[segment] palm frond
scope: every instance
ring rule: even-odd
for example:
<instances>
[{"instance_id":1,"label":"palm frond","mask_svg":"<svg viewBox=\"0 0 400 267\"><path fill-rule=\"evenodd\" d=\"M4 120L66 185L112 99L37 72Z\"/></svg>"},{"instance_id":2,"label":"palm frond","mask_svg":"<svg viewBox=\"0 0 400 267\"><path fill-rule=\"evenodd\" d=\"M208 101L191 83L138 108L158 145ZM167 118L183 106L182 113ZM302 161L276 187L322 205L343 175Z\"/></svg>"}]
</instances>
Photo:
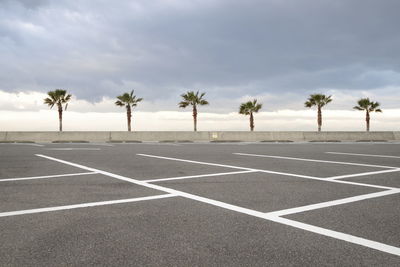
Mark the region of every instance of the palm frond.
<instances>
[{"instance_id":1,"label":"palm frond","mask_svg":"<svg viewBox=\"0 0 400 267\"><path fill-rule=\"evenodd\" d=\"M193 92L195 91L189 91L181 95L182 99L182 101L178 103L178 106L181 108L185 108L190 105L194 106L199 105L208 105L209 103L207 100L203 99L203 98L206 93L200 93L199 91Z\"/></svg>"},{"instance_id":2,"label":"palm frond","mask_svg":"<svg viewBox=\"0 0 400 267\"><path fill-rule=\"evenodd\" d=\"M305 107L310 108L314 106L322 107L326 105L331 102L333 100L331 95L327 96L323 94L311 94L310 96L304 104Z\"/></svg>"},{"instance_id":3,"label":"palm frond","mask_svg":"<svg viewBox=\"0 0 400 267\"><path fill-rule=\"evenodd\" d=\"M248 115L250 115L250 113L256 113L262 108L262 104L257 103L257 101L255 98L253 101L249 101L241 104L239 108L239 114Z\"/></svg>"},{"instance_id":4,"label":"palm frond","mask_svg":"<svg viewBox=\"0 0 400 267\"><path fill-rule=\"evenodd\" d=\"M362 98L357 101L358 106L355 106L354 109L361 110L365 110L369 112L382 112L382 110L378 108L380 105L380 103L378 102L369 101L371 100L368 98Z\"/></svg>"},{"instance_id":5,"label":"palm frond","mask_svg":"<svg viewBox=\"0 0 400 267\"><path fill-rule=\"evenodd\" d=\"M57 89L53 91L50 91L47 93L49 97L45 98L44 100L44 104L46 104L51 108L55 105L62 109L62 104L66 104L65 109L66 110L67 110L68 102L71 100L72 96L71 94L67 94L67 91L62 89Z\"/></svg>"},{"instance_id":6,"label":"palm frond","mask_svg":"<svg viewBox=\"0 0 400 267\"><path fill-rule=\"evenodd\" d=\"M115 105L123 107L136 107L138 102L140 102L144 99L142 98L135 98L138 96L134 95L134 90L130 91L132 92L127 92L122 94L122 95L115 97L117 98L117 102L116 100Z\"/></svg>"}]
</instances>

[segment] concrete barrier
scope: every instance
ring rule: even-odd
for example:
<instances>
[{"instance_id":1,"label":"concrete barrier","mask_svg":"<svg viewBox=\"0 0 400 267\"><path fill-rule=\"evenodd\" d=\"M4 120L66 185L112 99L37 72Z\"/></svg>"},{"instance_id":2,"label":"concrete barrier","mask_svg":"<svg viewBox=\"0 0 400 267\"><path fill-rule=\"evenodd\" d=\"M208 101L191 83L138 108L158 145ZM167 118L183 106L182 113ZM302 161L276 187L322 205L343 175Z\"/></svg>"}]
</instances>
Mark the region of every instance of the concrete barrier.
<instances>
[{"instance_id":1,"label":"concrete barrier","mask_svg":"<svg viewBox=\"0 0 400 267\"><path fill-rule=\"evenodd\" d=\"M0 141L6 141L7 132L0 132Z\"/></svg>"},{"instance_id":2,"label":"concrete barrier","mask_svg":"<svg viewBox=\"0 0 400 267\"><path fill-rule=\"evenodd\" d=\"M24 141L45 142L50 142L58 139L59 132L6 132L6 140L4 141Z\"/></svg>"},{"instance_id":3,"label":"concrete barrier","mask_svg":"<svg viewBox=\"0 0 400 267\"><path fill-rule=\"evenodd\" d=\"M209 141L209 136L208 132L188 132L184 131L180 132L176 131L146 131L144 132L110 132L110 137L109 141L168 141L175 141L179 142L186 141Z\"/></svg>"},{"instance_id":4,"label":"concrete barrier","mask_svg":"<svg viewBox=\"0 0 400 267\"><path fill-rule=\"evenodd\" d=\"M304 139L307 141L392 141L396 140L393 132L342 132L337 131L333 132L304 132Z\"/></svg>"},{"instance_id":5,"label":"concrete barrier","mask_svg":"<svg viewBox=\"0 0 400 267\"><path fill-rule=\"evenodd\" d=\"M400 132L398 131L394 132L393 133L395 141L396 140L400 140Z\"/></svg>"},{"instance_id":6,"label":"concrete barrier","mask_svg":"<svg viewBox=\"0 0 400 267\"><path fill-rule=\"evenodd\" d=\"M182 142L186 141L195 142L206 142L210 141L219 142L239 141L248 142L257 142L264 141L268 142L285 141L303 142L312 141L328 142L331 141L400 141L400 132L387 131L383 132L347 132L343 131L327 132L312 132L290 131L247 132L243 131L212 131L208 132L162 131L126 132L95 131L70 131L66 132L0 132L0 141L7 142L29 141L40 142L58 142L62 141L77 142L125 142L145 141L166 142Z\"/></svg>"},{"instance_id":7,"label":"concrete barrier","mask_svg":"<svg viewBox=\"0 0 400 267\"><path fill-rule=\"evenodd\" d=\"M280 132L276 131L278 132L271 132L272 138L272 140L279 141L295 141L293 142L305 141L304 132L296 131L285 131Z\"/></svg>"},{"instance_id":8,"label":"concrete barrier","mask_svg":"<svg viewBox=\"0 0 400 267\"><path fill-rule=\"evenodd\" d=\"M82 131L78 132L72 132L67 131L69 132L60 132L58 135L58 141L68 141L77 142L81 141L96 142L105 142L109 140L110 140L110 138L111 132L91 131L86 132Z\"/></svg>"}]
</instances>

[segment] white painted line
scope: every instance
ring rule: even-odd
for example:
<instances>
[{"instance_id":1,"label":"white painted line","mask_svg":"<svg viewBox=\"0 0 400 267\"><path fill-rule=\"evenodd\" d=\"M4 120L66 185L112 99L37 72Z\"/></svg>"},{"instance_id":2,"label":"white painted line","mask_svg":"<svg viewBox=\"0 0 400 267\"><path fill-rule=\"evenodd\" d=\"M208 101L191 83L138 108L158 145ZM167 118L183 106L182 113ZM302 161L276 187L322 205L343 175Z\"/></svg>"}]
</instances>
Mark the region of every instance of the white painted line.
<instances>
[{"instance_id":1,"label":"white painted line","mask_svg":"<svg viewBox=\"0 0 400 267\"><path fill-rule=\"evenodd\" d=\"M25 145L30 146L43 147L44 145L32 143L0 143L0 145Z\"/></svg>"},{"instance_id":2,"label":"white painted line","mask_svg":"<svg viewBox=\"0 0 400 267\"><path fill-rule=\"evenodd\" d=\"M43 147L44 145L32 143L13 143L16 145L26 145L30 146Z\"/></svg>"},{"instance_id":3,"label":"white painted line","mask_svg":"<svg viewBox=\"0 0 400 267\"><path fill-rule=\"evenodd\" d=\"M290 173L278 172L266 170L249 168L236 166L219 164L206 162L195 161L176 158L158 156L145 154L138 154L136 155L147 157L170 160L198 164L214 166L231 168L247 170L256 172L260 172L280 175L297 177L310 179L323 180L322 178L314 177L313 176L301 175Z\"/></svg>"},{"instance_id":4,"label":"white painted line","mask_svg":"<svg viewBox=\"0 0 400 267\"><path fill-rule=\"evenodd\" d=\"M400 170L400 168L396 169L392 169L379 171L369 172L360 173L356 174L344 175L330 177L325 180L332 180L348 178L355 177L367 176L371 175L382 174L386 173L399 172Z\"/></svg>"},{"instance_id":5,"label":"white painted line","mask_svg":"<svg viewBox=\"0 0 400 267\"><path fill-rule=\"evenodd\" d=\"M258 171L248 170L250 171L246 171L228 172L223 173L205 174L201 175L183 176L179 177L163 178L158 179L144 180L146 182L157 182L175 180L188 179L206 177L219 176L230 175L241 174L257 172Z\"/></svg>"},{"instance_id":6,"label":"white painted line","mask_svg":"<svg viewBox=\"0 0 400 267\"><path fill-rule=\"evenodd\" d=\"M326 152L324 153L331 154L346 155L361 156L368 157L372 157L389 158L393 158L400 159L400 156L383 155L367 154L348 153L340 152Z\"/></svg>"},{"instance_id":7,"label":"white painted line","mask_svg":"<svg viewBox=\"0 0 400 267\"><path fill-rule=\"evenodd\" d=\"M91 146L105 146L110 147L114 146L112 144L104 143L67 143L67 145L71 145L75 145L80 146L78 145ZM58 144L56 143L52 143L53 145L57 145ZM61 144L66 145L64 142L64 144L62 143L58 143L59 144Z\"/></svg>"},{"instance_id":8,"label":"white painted line","mask_svg":"<svg viewBox=\"0 0 400 267\"><path fill-rule=\"evenodd\" d=\"M399 168L397 167L390 166L376 165L367 164L355 163L346 162L330 161L325 160L307 159L302 158L286 157L281 156L263 155L255 154L239 153L234 153L232 154L244 156L259 157L271 158L284 159L301 161L314 162L324 163L337 164L347 165L360 166L366 167L385 168Z\"/></svg>"},{"instance_id":9,"label":"white painted line","mask_svg":"<svg viewBox=\"0 0 400 267\"><path fill-rule=\"evenodd\" d=\"M45 150L67 151L70 151L75 150L73 151L80 150L85 150L92 151L90 150L97 151L102 150L99 148L45 148Z\"/></svg>"},{"instance_id":10,"label":"white painted line","mask_svg":"<svg viewBox=\"0 0 400 267\"><path fill-rule=\"evenodd\" d=\"M245 170L248 170L255 171L255 169L243 167L234 166L230 165L219 164L213 163L204 162L189 160L175 158L158 156L146 154L138 154L136 155L147 157L162 159L177 161L185 162L190 163L200 164L205 165L222 167L229 168Z\"/></svg>"},{"instance_id":11,"label":"white painted line","mask_svg":"<svg viewBox=\"0 0 400 267\"><path fill-rule=\"evenodd\" d=\"M180 146L183 144L179 143L180 144L174 143L165 143L151 142L147 142L145 141L141 143L129 143L127 144L142 145L148 145L165 146Z\"/></svg>"},{"instance_id":12,"label":"white painted line","mask_svg":"<svg viewBox=\"0 0 400 267\"><path fill-rule=\"evenodd\" d=\"M333 182L337 183L353 185L360 186L375 188L377 188L391 190L399 189L400 188L384 186L372 184L368 184L355 182L339 180L334 180L322 179L320 180L325 180L327 182Z\"/></svg>"},{"instance_id":13,"label":"white painted line","mask_svg":"<svg viewBox=\"0 0 400 267\"><path fill-rule=\"evenodd\" d=\"M265 173L274 174L285 176L288 176L301 178L317 180L325 180L325 179L317 177L304 175L290 173L280 172L273 171L267 170L260 170L262 169L256 171Z\"/></svg>"},{"instance_id":14,"label":"white painted line","mask_svg":"<svg viewBox=\"0 0 400 267\"><path fill-rule=\"evenodd\" d=\"M229 165L224 165L213 163L203 162L188 160L180 159L176 158L164 157L157 156L144 154L137 154L137 155L162 159L192 163L198 164L224 167L233 168L243 169L247 169L251 171L266 173L279 175L286 176L302 178L315 180L327 182L332 182L344 184L348 184L367 187L386 189L390 190L392 189L396 189L398 188L377 185L367 184L347 181L335 180L329 180L326 178L322 178L304 175L301 175L290 173L279 172L259 169L250 169L248 168Z\"/></svg>"},{"instance_id":15,"label":"white painted line","mask_svg":"<svg viewBox=\"0 0 400 267\"><path fill-rule=\"evenodd\" d=\"M398 256L400 256L400 248L382 243L351 235L319 227L280 217L270 216L272 217L267 218L272 221L290 226L307 231L322 235L351 243L370 248L380 251Z\"/></svg>"},{"instance_id":16,"label":"white painted line","mask_svg":"<svg viewBox=\"0 0 400 267\"><path fill-rule=\"evenodd\" d=\"M4 217L21 215L48 212L75 209L80 208L100 206L117 204L134 202L150 200L174 197L177 195L169 194L164 194L162 195L151 196L145 197L135 198L116 200L96 202L87 203L70 205L52 207L33 209L16 211L4 212L0 212L0 217Z\"/></svg>"},{"instance_id":17,"label":"white painted line","mask_svg":"<svg viewBox=\"0 0 400 267\"><path fill-rule=\"evenodd\" d=\"M84 175L88 175L97 174L97 172L85 172L83 173L79 173L63 174L57 175L39 176L30 177L14 178L0 179L0 182L15 181L27 180L44 179L54 178L61 177L79 176Z\"/></svg>"},{"instance_id":18,"label":"white painted line","mask_svg":"<svg viewBox=\"0 0 400 267\"><path fill-rule=\"evenodd\" d=\"M145 154L138 154L136 155L142 156L155 158L162 159L177 161L186 162L190 163L206 165L222 167L233 168L247 170L256 172L260 172L274 174L286 176L291 176L295 177L311 179L320 180L325 180L322 178L311 176L289 173L272 171L259 169L249 168L237 166L219 164L206 162L195 161L176 158L158 156Z\"/></svg>"},{"instance_id":19,"label":"white painted line","mask_svg":"<svg viewBox=\"0 0 400 267\"><path fill-rule=\"evenodd\" d=\"M293 208L266 213L267 215L278 216L282 216L308 211L339 205L355 202L367 199L375 198L394 194L400 193L399 189L395 190L390 190L378 192L367 194L351 197L325 202L309 205Z\"/></svg>"},{"instance_id":20,"label":"white painted line","mask_svg":"<svg viewBox=\"0 0 400 267\"><path fill-rule=\"evenodd\" d=\"M267 215L264 213L218 201L187 193L173 189L148 183L130 178L115 174L93 168L70 162L43 155L36 154L38 156L69 165L84 169L91 171L95 171L104 175L136 184L168 193L205 203L237 212L260 218L283 224L307 231L312 232L326 236L356 244L374 249L399 256L400 256L400 248L381 243L347 234L299 222L276 216Z\"/></svg>"}]
</instances>

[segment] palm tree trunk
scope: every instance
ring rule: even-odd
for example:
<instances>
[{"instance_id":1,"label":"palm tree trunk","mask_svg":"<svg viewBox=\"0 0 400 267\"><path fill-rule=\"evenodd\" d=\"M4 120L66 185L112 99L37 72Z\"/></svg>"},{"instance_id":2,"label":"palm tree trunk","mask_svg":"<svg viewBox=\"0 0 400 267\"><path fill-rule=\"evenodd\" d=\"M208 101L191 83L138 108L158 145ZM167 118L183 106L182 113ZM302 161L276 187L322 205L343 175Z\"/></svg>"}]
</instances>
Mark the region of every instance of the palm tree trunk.
<instances>
[{"instance_id":1,"label":"palm tree trunk","mask_svg":"<svg viewBox=\"0 0 400 267\"><path fill-rule=\"evenodd\" d=\"M317 120L318 126L318 132L322 131L321 130L322 124L322 111L320 106L318 106L318 116Z\"/></svg>"},{"instance_id":2,"label":"palm tree trunk","mask_svg":"<svg viewBox=\"0 0 400 267\"><path fill-rule=\"evenodd\" d=\"M252 111L250 114L250 127L251 131L254 131L254 119Z\"/></svg>"},{"instance_id":3,"label":"palm tree trunk","mask_svg":"<svg viewBox=\"0 0 400 267\"><path fill-rule=\"evenodd\" d=\"M370 130L370 116L368 110L366 112L366 131L369 132Z\"/></svg>"},{"instance_id":4,"label":"palm tree trunk","mask_svg":"<svg viewBox=\"0 0 400 267\"><path fill-rule=\"evenodd\" d=\"M59 120L59 130L61 133L62 129L62 111L63 113L62 106L60 105L58 106Z\"/></svg>"},{"instance_id":5,"label":"palm tree trunk","mask_svg":"<svg viewBox=\"0 0 400 267\"><path fill-rule=\"evenodd\" d=\"M197 108L194 104L193 108L193 112L194 128L195 133L197 130Z\"/></svg>"},{"instance_id":6,"label":"palm tree trunk","mask_svg":"<svg viewBox=\"0 0 400 267\"><path fill-rule=\"evenodd\" d=\"M130 106L127 106L127 118L128 130L130 133L131 129L131 110Z\"/></svg>"}]
</instances>

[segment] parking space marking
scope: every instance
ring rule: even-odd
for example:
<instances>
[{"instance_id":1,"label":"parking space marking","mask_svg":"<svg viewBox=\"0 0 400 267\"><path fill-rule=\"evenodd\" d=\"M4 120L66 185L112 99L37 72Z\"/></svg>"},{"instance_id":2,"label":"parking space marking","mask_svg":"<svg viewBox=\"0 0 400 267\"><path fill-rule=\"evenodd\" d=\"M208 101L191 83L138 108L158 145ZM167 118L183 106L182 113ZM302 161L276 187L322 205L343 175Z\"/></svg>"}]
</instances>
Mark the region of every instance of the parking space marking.
<instances>
[{"instance_id":1,"label":"parking space marking","mask_svg":"<svg viewBox=\"0 0 400 267\"><path fill-rule=\"evenodd\" d=\"M42 147L45 145L33 143L15 143L15 145L26 145L31 146Z\"/></svg>"},{"instance_id":2,"label":"parking space marking","mask_svg":"<svg viewBox=\"0 0 400 267\"><path fill-rule=\"evenodd\" d=\"M257 172L261 172L280 175L297 177L311 179L322 180L322 178L320 178L312 176L302 175L290 173L279 172L266 170L250 168L237 166L220 164L214 163L204 162L175 158L159 156L146 154L138 154L136 155L147 157L162 159L177 161L191 163L205 165L223 167L239 169L252 171Z\"/></svg>"},{"instance_id":3,"label":"parking space marking","mask_svg":"<svg viewBox=\"0 0 400 267\"><path fill-rule=\"evenodd\" d=\"M308 159L303 158L287 157L282 156L264 155L256 154L238 153L234 153L232 154L243 156L258 157L271 158L284 159L300 161L315 162L323 163L338 164L346 165L361 166L365 167L384 168L398 168L398 167L379 165L366 164L358 163L345 162L331 161L324 160Z\"/></svg>"},{"instance_id":4,"label":"parking space marking","mask_svg":"<svg viewBox=\"0 0 400 267\"><path fill-rule=\"evenodd\" d=\"M384 252L398 256L400 256L400 248L382 243L363 238L336 231L296 221L276 216L271 216L269 219L272 221L283 224L314 233L344 241L362 246L367 247Z\"/></svg>"},{"instance_id":5,"label":"parking space marking","mask_svg":"<svg viewBox=\"0 0 400 267\"><path fill-rule=\"evenodd\" d=\"M97 172L82 172L84 173L80 173L62 174L56 175L38 176L28 177L14 178L0 179L0 182L14 181L27 180L45 179L63 177L75 176L88 175L97 174Z\"/></svg>"},{"instance_id":6,"label":"parking space marking","mask_svg":"<svg viewBox=\"0 0 400 267\"><path fill-rule=\"evenodd\" d=\"M52 207L32 209L15 211L5 212L0 212L0 217L18 216L19 215L31 214L47 212L66 210L81 208L100 206L117 204L135 202L150 200L166 198L173 197L177 196L173 194L161 194L163 195L158 195L145 197L125 199L107 201L95 202L86 203L70 205Z\"/></svg>"},{"instance_id":7,"label":"parking space marking","mask_svg":"<svg viewBox=\"0 0 400 267\"><path fill-rule=\"evenodd\" d=\"M369 172L361 173L346 175L335 176L327 178L325 179L328 180L332 180L348 178L355 177L367 176L371 175L382 174L386 173L399 172L400 170L400 168L396 168L398 169L392 169L379 171Z\"/></svg>"},{"instance_id":8,"label":"parking space marking","mask_svg":"<svg viewBox=\"0 0 400 267\"><path fill-rule=\"evenodd\" d=\"M382 185L368 184L363 183L348 181L340 180L336 180L320 179L327 182L333 182L337 183L353 185L360 186L375 188L377 188L391 190L400 189L396 187L380 186Z\"/></svg>"},{"instance_id":9,"label":"parking space marking","mask_svg":"<svg viewBox=\"0 0 400 267\"><path fill-rule=\"evenodd\" d=\"M293 208L287 209L271 212L266 213L266 214L276 216L282 216L303 212L318 209L334 206L344 204L355 202L368 199L380 197L395 194L400 193L400 189L392 189L394 190L390 190L372 193L346 198L330 201L320 203L309 205Z\"/></svg>"},{"instance_id":10,"label":"parking space marking","mask_svg":"<svg viewBox=\"0 0 400 267\"><path fill-rule=\"evenodd\" d=\"M400 256L400 248L392 246L382 243L339 232L311 225L299 222L276 216L268 215L264 213L215 200L199 196L169 188L126 177L97 169L59 159L44 155L36 154L37 156L69 165L91 171L96 171L104 175L135 184L165 192L171 194L183 197L201 202L226 209L256 217L286 225L296 228L315 233L359 245L399 256Z\"/></svg>"},{"instance_id":11,"label":"parking space marking","mask_svg":"<svg viewBox=\"0 0 400 267\"><path fill-rule=\"evenodd\" d=\"M78 145L91 146L103 146L110 147L114 146L112 144L104 143L66 143L68 144L62 143L52 143L52 145L60 145L58 144L65 145L75 145L80 146Z\"/></svg>"},{"instance_id":12,"label":"parking space marking","mask_svg":"<svg viewBox=\"0 0 400 267\"><path fill-rule=\"evenodd\" d=\"M166 178L154 179L148 180L144 180L142 181L149 182L157 182L175 180L188 179L206 177L219 176L230 175L241 174L258 172L256 171L251 170L247 170L245 171L229 172L219 173L207 174L199 175L185 176Z\"/></svg>"},{"instance_id":13,"label":"parking space marking","mask_svg":"<svg viewBox=\"0 0 400 267\"><path fill-rule=\"evenodd\" d=\"M337 183L354 185L368 187L384 189L390 190L392 189L396 189L398 188L377 185L360 183L356 182L337 180L330 180L326 178L315 177L313 176L301 175L290 173L279 172L267 170L259 169L252 169L248 168L229 165L225 165L213 163L195 161L176 158L158 156L145 154L136 154L142 156L169 160L185 162L197 164L207 165L214 166L219 166L233 168L246 169L258 172L273 174L285 176L295 177L315 180L327 182L332 182Z\"/></svg>"},{"instance_id":14,"label":"parking space marking","mask_svg":"<svg viewBox=\"0 0 400 267\"><path fill-rule=\"evenodd\" d=\"M167 141L167 143L151 142L145 142L147 141L140 143L124 143L123 145L129 144L136 145L148 145L165 146L180 146L182 145L181 143L177 144L179 143L171 143L173 142L169 143Z\"/></svg>"},{"instance_id":15,"label":"parking space marking","mask_svg":"<svg viewBox=\"0 0 400 267\"><path fill-rule=\"evenodd\" d=\"M328 154L346 155L358 156L371 157L390 158L393 158L400 159L400 156L383 155L367 154L348 153L340 152L324 152Z\"/></svg>"},{"instance_id":16,"label":"parking space marking","mask_svg":"<svg viewBox=\"0 0 400 267\"><path fill-rule=\"evenodd\" d=\"M178 161L197 164L213 166L229 168L245 170L249 170L254 171L257 169L243 167L228 165L214 163L210 163L197 161L181 159L168 157L159 156L146 154L138 154L136 155L147 157L155 158L160 159L164 159Z\"/></svg>"},{"instance_id":17,"label":"parking space marking","mask_svg":"<svg viewBox=\"0 0 400 267\"><path fill-rule=\"evenodd\" d=\"M23 145L30 146L43 147L44 145L32 143L0 143L0 145Z\"/></svg>"}]
</instances>

